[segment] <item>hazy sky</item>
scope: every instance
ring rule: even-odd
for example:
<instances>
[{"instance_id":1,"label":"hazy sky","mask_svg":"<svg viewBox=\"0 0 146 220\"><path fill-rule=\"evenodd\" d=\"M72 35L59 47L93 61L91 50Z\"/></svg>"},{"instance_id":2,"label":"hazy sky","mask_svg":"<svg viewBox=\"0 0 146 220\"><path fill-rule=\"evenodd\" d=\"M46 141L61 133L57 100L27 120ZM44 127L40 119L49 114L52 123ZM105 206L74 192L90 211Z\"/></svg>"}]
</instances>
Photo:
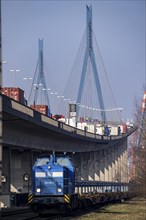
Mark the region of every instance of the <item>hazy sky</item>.
<instances>
[{"instance_id":1,"label":"hazy sky","mask_svg":"<svg viewBox=\"0 0 146 220\"><path fill-rule=\"evenodd\" d=\"M86 25L86 4L92 5L93 17L93 28L103 60L111 87L118 106L123 108L123 119L131 118L135 107L134 103L135 97L142 98L145 81L146 69L145 71L146 51L146 4L145 0L135 0L93 1L73 1L25 0L2 0L2 35L3 61L8 61L3 66L3 87L14 86L14 73L9 71L11 69L20 69L21 71L16 74L16 84L26 91L26 83L22 77L33 77L38 57L38 38L44 38L44 55L46 82L49 87L55 92L62 93L64 89L71 71Z\"/></svg>"}]
</instances>

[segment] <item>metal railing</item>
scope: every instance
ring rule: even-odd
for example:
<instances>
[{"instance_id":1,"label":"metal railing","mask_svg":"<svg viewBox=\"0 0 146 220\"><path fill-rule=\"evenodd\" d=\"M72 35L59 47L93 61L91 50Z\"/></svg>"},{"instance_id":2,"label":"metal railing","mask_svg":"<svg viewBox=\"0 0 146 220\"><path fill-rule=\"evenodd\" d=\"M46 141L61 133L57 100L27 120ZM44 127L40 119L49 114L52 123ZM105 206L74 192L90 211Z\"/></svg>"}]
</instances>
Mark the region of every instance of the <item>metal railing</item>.
<instances>
[{"instance_id":1,"label":"metal railing","mask_svg":"<svg viewBox=\"0 0 146 220\"><path fill-rule=\"evenodd\" d=\"M129 183L121 182L116 182L100 181L76 181L75 185L75 189L76 193L82 194L83 193L92 193L97 192L101 193L110 192L128 192L129 187Z\"/></svg>"}]
</instances>

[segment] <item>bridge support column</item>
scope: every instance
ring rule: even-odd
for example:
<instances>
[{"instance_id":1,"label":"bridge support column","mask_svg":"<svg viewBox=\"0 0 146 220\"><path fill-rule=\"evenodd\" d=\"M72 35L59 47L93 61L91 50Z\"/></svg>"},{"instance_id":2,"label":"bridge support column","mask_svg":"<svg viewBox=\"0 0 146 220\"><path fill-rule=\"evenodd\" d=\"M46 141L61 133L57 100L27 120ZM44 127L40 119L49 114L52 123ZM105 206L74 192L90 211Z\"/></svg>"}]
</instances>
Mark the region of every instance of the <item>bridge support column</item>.
<instances>
[{"instance_id":1,"label":"bridge support column","mask_svg":"<svg viewBox=\"0 0 146 220\"><path fill-rule=\"evenodd\" d=\"M108 151L109 150L105 149L103 151L104 156L103 160L104 170L104 181L108 181L109 179L109 162L111 162L107 159L109 159L108 156Z\"/></svg>"},{"instance_id":2,"label":"bridge support column","mask_svg":"<svg viewBox=\"0 0 146 220\"><path fill-rule=\"evenodd\" d=\"M119 181L119 157L118 150L118 146L117 144L114 148L115 164L115 172L114 181Z\"/></svg>"},{"instance_id":3,"label":"bridge support column","mask_svg":"<svg viewBox=\"0 0 146 220\"><path fill-rule=\"evenodd\" d=\"M108 181L112 181L112 154L111 150L113 149L109 150L108 151L108 173L109 173L108 177Z\"/></svg>"},{"instance_id":4,"label":"bridge support column","mask_svg":"<svg viewBox=\"0 0 146 220\"><path fill-rule=\"evenodd\" d=\"M95 164L94 159L95 161L95 154L94 156L95 152L90 152L89 156L90 154L89 163L89 171L88 180L95 180Z\"/></svg>"},{"instance_id":5,"label":"bridge support column","mask_svg":"<svg viewBox=\"0 0 146 220\"><path fill-rule=\"evenodd\" d=\"M127 148L127 144L125 141L125 144L123 146L123 150L121 156L121 181L124 182L128 182L128 159Z\"/></svg>"},{"instance_id":6,"label":"bridge support column","mask_svg":"<svg viewBox=\"0 0 146 220\"><path fill-rule=\"evenodd\" d=\"M98 155L100 155L95 152L86 152L88 153L84 153L80 154L81 169L80 178L82 180L90 180L92 181L96 179L96 180L98 179L99 181L99 168L100 164L97 160L96 156ZM98 176L97 174L98 171Z\"/></svg>"},{"instance_id":7,"label":"bridge support column","mask_svg":"<svg viewBox=\"0 0 146 220\"><path fill-rule=\"evenodd\" d=\"M81 154L79 153L75 153L73 157L72 158L73 163L75 166L75 179L76 181L81 180Z\"/></svg>"},{"instance_id":8,"label":"bridge support column","mask_svg":"<svg viewBox=\"0 0 146 220\"><path fill-rule=\"evenodd\" d=\"M99 180L101 181L105 181L104 169L105 163L104 154L104 150L100 150L100 161L99 159L100 163L100 176Z\"/></svg>"},{"instance_id":9,"label":"bridge support column","mask_svg":"<svg viewBox=\"0 0 146 220\"><path fill-rule=\"evenodd\" d=\"M89 172L88 165L88 157L89 153L84 153L80 154L81 156L81 180L88 180L88 172L89 174L88 170Z\"/></svg>"},{"instance_id":10,"label":"bridge support column","mask_svg":"<svg viewBox=\"0 0 146 220\"><path fill-rule=\"evenodd\" d=\"M124 162L124 152L122 152L121 155L121 181L124 182L125 178L126 170L127 172L126 165Z\"/></svg>"},{"instance_id":11,"label":"bridge support column","mask_svg":"<svg viewBox=\"0 0 146 220\"><path fill-rule=\"evenodd\" d=\"M99 181L100 179L100 155L99 150L98 152L94 152L94 162L95 166L94 175L94 179L95 181Z\"/></svg>"},{"instance_id":12,"label":"bridge support column","mask_svg":"<svg viewBox=\"0 0 146 220\"><path fill-rule=\"evenodd\" d=\"M112 168L111 167L112 170L112 179L113 183L116 179L115 180L116 172L116 161L115 152L115 148L114 145L111 149L111 153L112 157L111 155L112 161L112 166L111 164Z\"/></svg>"},{"instance_id":13,"label":"bridge support column","mask_svg":"<svg viewBox=\"0 0 146 220\"><path fill-rule=\"evenodd\" d=\"M129 181L128 176L128 152L127 147L124 153L124 158L125 170L125 174L124 177L125 175L124 182L128 182Z\"/></svg>"}]
</instances>

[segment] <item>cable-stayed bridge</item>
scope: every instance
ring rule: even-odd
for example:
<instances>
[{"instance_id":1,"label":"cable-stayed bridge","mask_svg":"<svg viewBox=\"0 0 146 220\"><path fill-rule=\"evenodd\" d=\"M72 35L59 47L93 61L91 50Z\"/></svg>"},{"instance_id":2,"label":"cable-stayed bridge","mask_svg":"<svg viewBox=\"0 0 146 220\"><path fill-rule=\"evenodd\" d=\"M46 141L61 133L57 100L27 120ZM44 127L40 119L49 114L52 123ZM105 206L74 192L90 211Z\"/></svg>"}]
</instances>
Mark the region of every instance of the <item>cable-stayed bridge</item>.
<instances>
[{"instance_id":1,"label":"cable-stayed bridge","mask_svg":"<svg viewBox=\"0 0 146 220\"><path fill-rule=\"evenodd\" d=\"M10 197L12 193L28 192L31 176L31 170L33 163L37 156L47 154L54 152L70 156L74 163L76 171L76 180L94 181L121 182L128 182L128 166L127 139L137 128L133 125L127 125L121 121L120 113L122 108L117 107L99 50L95 38L92 25L92 7L86 6L86 13L87 17L86 28L74 65L63 93L61 94L56 90L53 89L51 83L46 81L47 77L44 66L43 43L43 39L39 40L38 57L34 78L29 98L27 104L23 98L23 92L18 88L5 88L0 95L2 102L3 135L2 142L3 148L2 165L3 183L1 183L2 192L2 205L10 206ZM64 115L65 121L58 120L52 116L57 115ZM40 111L42 107L46 107L45 112ZM27 182L23 177L29 177ZM89 120L85 121L86 117Z\"/></svg>"},{"instance_id":2,"label":"cable-stayed bridge","mask_svg":"<svg viewBox=\"0 0 146 220\"><path fill-rule=\"evenodd\" d=\"M64 115L67 119L69 112L69 104L76 104L76 122L80 121L80 117L81 118L89 117L95 120L101 121L105 124L108 121L112 121L121 122L121 113L123 109L117 106L107 74L105 68L99 48L94 33L92 25L92 7L86 6L86 26L84 34L82 39L80 45L77 55L70 74L63 92L59 93L56 88L52 88L52 84L51 77L47 75L47 71L45 72L44 58L43 53L43 39L39 40L39 54L33 81L28 102L31 104L39 105L42 104L49 106L49 114L56 115L54 114ZM57 82L60 83L60 79L62 76L58 72L58 78ZM49 78L48 82L45 80Z\"/></svg>"}]
</instances>

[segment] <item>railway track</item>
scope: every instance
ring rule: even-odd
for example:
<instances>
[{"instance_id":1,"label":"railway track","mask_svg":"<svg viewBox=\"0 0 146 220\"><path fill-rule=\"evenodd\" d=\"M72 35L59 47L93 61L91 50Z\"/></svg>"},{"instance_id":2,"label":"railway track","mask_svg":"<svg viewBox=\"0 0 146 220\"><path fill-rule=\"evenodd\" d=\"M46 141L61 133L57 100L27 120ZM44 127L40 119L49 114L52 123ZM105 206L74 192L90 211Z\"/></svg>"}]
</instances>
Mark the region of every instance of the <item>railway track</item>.
<instances>
[{"instance_id":1,"label":"railway track","mask_svg":"<svg viewBox=\"0 0 146 220\"><path fill-rule=\"evenodd\" d=\"M32 212L29 208L23 208L21 209L17 209L5 210L1 211L1 219L4 220L35 220L33 219L38 220L56 220L54 219L58 220L60 216L56 215L52 216L41 217L37 214Z\"/></svg>"}]
</instances>

